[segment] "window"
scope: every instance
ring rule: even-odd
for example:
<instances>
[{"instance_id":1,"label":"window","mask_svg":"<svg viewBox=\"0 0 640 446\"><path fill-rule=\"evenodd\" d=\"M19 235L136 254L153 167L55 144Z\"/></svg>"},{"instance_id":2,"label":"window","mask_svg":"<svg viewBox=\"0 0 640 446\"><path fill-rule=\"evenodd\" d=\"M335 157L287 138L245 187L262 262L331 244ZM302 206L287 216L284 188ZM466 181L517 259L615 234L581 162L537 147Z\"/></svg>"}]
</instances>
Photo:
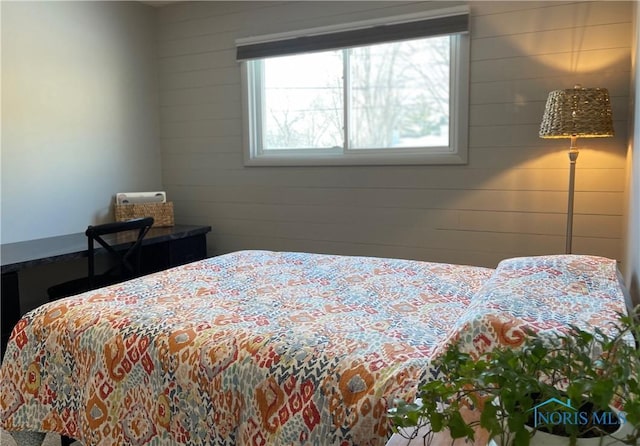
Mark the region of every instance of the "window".
<instances>
[{"instance_id":1,"label":"window","mask_svg":"<svg viewBox=\"0 0 640 446\"><path fill-rule=\"evenodd\" d=\"M442 15L377 25L352 24L353 29L313 34L308 30L299 37L253 39L238 42L238 58L244 61L243 78L245 101L246 165L418 164L466 163L468 96L468 38L465 34L468 18L466 12L455 15Z\"/></svg>"}]
</instances>

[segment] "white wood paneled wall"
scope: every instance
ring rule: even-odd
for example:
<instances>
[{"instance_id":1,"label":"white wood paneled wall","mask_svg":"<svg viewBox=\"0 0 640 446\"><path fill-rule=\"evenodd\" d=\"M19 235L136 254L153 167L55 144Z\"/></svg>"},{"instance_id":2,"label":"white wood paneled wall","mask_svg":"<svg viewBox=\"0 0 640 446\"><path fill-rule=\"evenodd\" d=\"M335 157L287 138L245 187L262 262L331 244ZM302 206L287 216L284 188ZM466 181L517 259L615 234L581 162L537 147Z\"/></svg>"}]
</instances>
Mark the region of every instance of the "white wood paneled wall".
<instances>
[{"instance_id":1,"label":"white wood paneled wall","mask_svg":"<svg viewBox=\"0 0 640 446\"><path fill-rule=\"evenodd\" d=\"M449 6L452 2L302 2L213 2L179 3L158 9L163 183L176 207L178 222L211 225L210 255L242 249L270 249L395 257L492 266L505 257L559 253L564 250L568 141L539 140L537 133L548 91L578 84L610 88L617 137L579 141L581 151L578 163L573 252L622 258L622 228L632 32L632 2L471 2L470 162L466 166L243 167L240 67L235 60L234 42L237 38Z\"/></svg>"}]
</instances>

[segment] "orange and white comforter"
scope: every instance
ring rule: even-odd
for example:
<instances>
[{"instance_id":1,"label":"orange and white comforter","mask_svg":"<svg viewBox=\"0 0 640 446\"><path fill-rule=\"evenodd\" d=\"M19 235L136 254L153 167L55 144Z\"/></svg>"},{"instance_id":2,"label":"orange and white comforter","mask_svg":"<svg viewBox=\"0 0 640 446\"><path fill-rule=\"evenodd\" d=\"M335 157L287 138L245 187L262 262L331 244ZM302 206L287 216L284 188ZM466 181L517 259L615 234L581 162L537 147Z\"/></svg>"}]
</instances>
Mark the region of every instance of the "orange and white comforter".
<instances>
[{"instance_id":1,"label":"orange and white comforter","mask_svg":"<svg viewBox=\"0 0 640 446\"><path fill-rule=\"evenodd\" d=\"M216 257L47 304L27 314L14 328L0 372L0 425L7 431L57 432L80 440L84 445L254 445L383 446L390 433L385 411L394 398L412 399L419 385L437 374L429 366L431 357L454 339L476 352L500 345L518 346L526 329L557 330L574 323L603 326L625 308L613 260L584 256L551 256L507 260L496 269L403 260L260 251L244 251Z\"/></svg>"}]
</instances>

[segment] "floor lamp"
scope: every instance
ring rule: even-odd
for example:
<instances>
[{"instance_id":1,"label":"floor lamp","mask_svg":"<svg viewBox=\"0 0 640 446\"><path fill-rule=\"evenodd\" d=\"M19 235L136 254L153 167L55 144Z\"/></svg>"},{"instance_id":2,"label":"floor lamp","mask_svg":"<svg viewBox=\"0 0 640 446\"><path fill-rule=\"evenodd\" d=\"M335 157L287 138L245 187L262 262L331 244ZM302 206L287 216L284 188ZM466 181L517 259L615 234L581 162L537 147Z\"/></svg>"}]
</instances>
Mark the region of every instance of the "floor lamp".
<instances>
[{"instance_id":1,"label":"floor lamp","mask_svg":"<svg viewBox=\"0 0 640 446\"><path fill-rule=\"evenodd\" d=\"M572 238L575 174L576 161L579 153L576 144L577 138L612 137L614 133L609 94L606 88L583 88L578 84L572 89L556 90L549 93L539 133L540 138L570 138L570 148L568 153L570 162L566 238L566 253L570 254L572 250Z\"/></svg>"}]
</instances>

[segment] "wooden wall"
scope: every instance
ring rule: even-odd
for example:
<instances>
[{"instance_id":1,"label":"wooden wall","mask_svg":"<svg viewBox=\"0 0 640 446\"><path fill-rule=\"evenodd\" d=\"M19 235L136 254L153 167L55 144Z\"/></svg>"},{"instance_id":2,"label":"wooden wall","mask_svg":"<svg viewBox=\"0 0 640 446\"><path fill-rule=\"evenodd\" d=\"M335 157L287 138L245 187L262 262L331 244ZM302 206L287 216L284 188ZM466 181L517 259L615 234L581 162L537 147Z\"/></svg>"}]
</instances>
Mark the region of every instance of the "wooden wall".
<instances>
[{"instance_id":1,"label":"wooden wall","mask_svg":"<svg viewBox=\"0 0 640 446\"><path fill-rule=\"evenodd\" d=\"M624 259L624 273L627 285L634 305L640 305L640 129L640 89L637 84L640 80L640 65L638 64L640 55L640 7L635 2L633 14L635 16L634 37L632 52L632 82L630 96L635 99L630 101L632 110L629 122L629 143L627 151L627 170L626 203L625 216L626 224L624 237L626 248L626 255Z\"/></svg>"},{"instance_id":2,"label":"wooden wall","mask_svg":"<svg viewBox=\"0 0 640 446\"><path fill-rule=\"evenodd\" d=\"M579 141L581 151L578 161L574 251L621 259L623 251L622 231L633 14L631 2L471 2L470 162L466 166L243 167L240 67L235 60L235 38L451 6L452 2L303 2L204 2L167 5L158 10L158 40L163 184L175 203L178 222L211 224L210 255L244 249L269 249L396 257L492 266L505 257L564 252L568 141L539 140L537 133L548 91L580 84L611 89L616 138Z\"/></svg>"}]
</instances>

